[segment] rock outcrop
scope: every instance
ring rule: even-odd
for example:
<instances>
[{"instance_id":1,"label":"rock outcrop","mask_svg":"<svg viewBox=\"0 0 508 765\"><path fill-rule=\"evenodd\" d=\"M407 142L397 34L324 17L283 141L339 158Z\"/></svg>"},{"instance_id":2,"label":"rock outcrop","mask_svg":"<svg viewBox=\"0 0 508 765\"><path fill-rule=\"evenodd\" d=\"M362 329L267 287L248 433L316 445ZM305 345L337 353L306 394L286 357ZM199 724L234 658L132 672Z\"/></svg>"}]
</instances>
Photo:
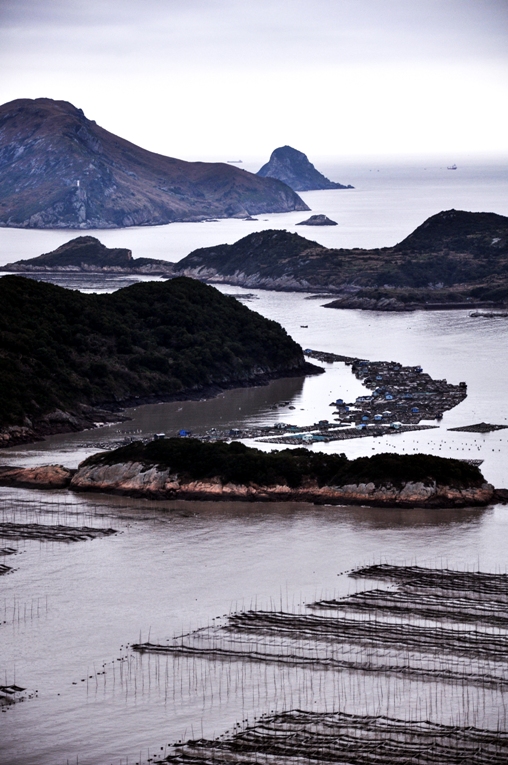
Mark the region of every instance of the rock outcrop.
<instances>
[{"instance_id":1,"label":"rock outcrop","mask_svg":"<svg viewBox=\"0 0 508 765\"><path fill-rule=\"evenodd\" d=\"M124 421L130 418L118 411L109 411L96 407L81 404L70 410L55 409L43 415L25 417L22 425L9 425L0 427L0 448L6 448L21 444L31 443L43 440L47 436L56 434L77 432L102 426L106 424Z\"/></svg>"},{"instance_id":2,"label":"rock outcrop","mask_svg":"<svg viewBox=\"0 0 508 765\"><path fill-rule=\"evenodd\" d=\"M108 248L96 238L91 236L81 236L68 241L55 250L27 260L22 260L0 267L0 271L6 271L19 273L66 272L137 274L147 274L169 276L173 274L173 263L149 258L133 258L131 250L124 248Z\"/></svg>"},{"instance_id":3,"label":"rock outcrop","mask_svg":"<svg viewBox=\"0 0 508 765\"><path fill-rule=\"evenodd\" d=\"M52 489L58 489L67 488L75 471L60 465L47 465L31 468L26 468L10 466L0 466L0 486L11 486L25 488Z\"/></svg>"},{"instance_id":4,"label":"rock outcrop","mask_svg":"<svg viewBox=\"0 0 508 765\"><path fill-rule=\"evenodd\" d=\"M165 224L175 221L193 221L207 218L242 217L254 214L310 209L292 189L277 179L260 177L225 163L188 162L150 152L104 130L70 103L40 98L15 100L0 107L0 225L27 228L58 228L91 229Z\"/></svg>"},{"instance_id":5,"label":"rock outcrop","mask_svg":"<svg viewBox=\"0 0 508 765\"><path fill-rule=\"evenodd\" d=\"M494 489L488 482L476 487L456 488L435 483L408 482L399 487L390 484L377 486L373 483L364 483L339 486L318 486L315 481L294 489L286 485L265 486L224 483L219 479L184 481L173 471L153 465L149 466L139 462L126 463L81 465L72 478L70 488L76 491L87 491L104 492L156 499L233 500L273 502L288 501L312 502L319 504L361 504L377 506L424 507L457 507L489 504L494 496Z\"/></svg>"},{"instance_id":6,"label":"rock outcrop","mask_svg":"<svg viewBox=\"0 0 508 765\"><path fill-rule=\"evenodd\" d=\"M296 225L317 226L335 226L339 224L329 218L323 214L317 214L311 216L307 219L296 224Z\"/></svg>"},{"instance_id":7,"label":"rock outcrop","mask_svg":"<svg viewBox=\"0 0 508 765\"><path fill-rule=\"evenodd\" d=\"M352 189L351 185L345 185L331 181L316 169L304 153L289 146L276 148L272 153L269 162L262 166L257 175L265 178L269 177L282 181L296 191L322 190L329 189Z\"/></svg>"}]
</instances>

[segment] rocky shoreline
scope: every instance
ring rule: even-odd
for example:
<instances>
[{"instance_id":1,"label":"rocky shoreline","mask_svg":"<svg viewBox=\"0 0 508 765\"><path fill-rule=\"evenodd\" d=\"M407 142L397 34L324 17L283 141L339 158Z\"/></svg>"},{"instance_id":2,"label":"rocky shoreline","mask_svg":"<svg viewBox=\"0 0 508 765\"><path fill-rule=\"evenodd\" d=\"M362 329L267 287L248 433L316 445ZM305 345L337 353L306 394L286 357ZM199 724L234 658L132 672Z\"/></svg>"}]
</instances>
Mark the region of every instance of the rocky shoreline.
<instances>
[{"instance_id":1,"label":"rocky shoreline","mask_svg":"<svg viewBox=\"0 0 508 765\"><path fill-rule=\"evenodd\" d=\"M302 502L323 505L361 505L382 507L419 508L445 508L483 506L496 502L508 502L508 491L495 489L492 485L486 482L481 485L461 488L431 482L409 481L398 486L388 483L379 486L372 482L334 486L318 486L317 482L311 481L296 489L282 484L269 486L247 485L222 482L219 478L204 480L183 480L171 470L139 462L108 464L82 464L76 471L59 465L50 465L34 468L0 467L0 485L36 489L68 489L78 492L98 492L154 500L244 501L253 502Z\"/></svg>"},{"instance_id":2,"label":"rocky shoreline","mask_svg":"<svg viewBox=\"0 0 508 765\"><path fill-rule=\"evenodd\" d=\"M119 405L108 410L83 406L80 410L68 411L57 409L49 413L38 420L32 420L26 416L22 425L9 425L0 429L0 449L25 444L33 443L44 440L48 436L66 433L77 432L97 428L107 424L129 420L129 417L121 413ZM114 411L115 407L119 411Z\"/></svg>"},{"instance_id":3,"label":"rocky shoreline","mask_svg":"<svg viewBox=\"0 0 508 765\"><path fill-rule=\"evenodd\" d=\"M394 297L383 297L377 298L347 294L339 297L322 307L338 309L349 309L391 312L412 312L418 310L430 311L441 310L469 310L475 308L489 308L493 305L491 301L475 301L466 299L454 301L430 302L423 301L405 302Z\"/></svg>"},{"instance_id":4,"label":"rocky shoreline","mask_svg":"<svg viewBox=\"0 0 508 765\"><path fill-rule=\"evenodd\" d=\"M219 478L208 480L182 481L179 476L168 469L133 462L113 465L82 465L70 480L70 488L75 491L98 491L154 499L227 500L270 502L286 501L336 505L345 504L364 504L378 506L421 507L455 507L490 504L494 496L494 487L487 483L478 487L456 488L438 485L434 482L426 485L422 482L406 482L399 487L389 484L377 487L373 482L338 486L319 486L315 480L295 489L285 485L261 486L224 483Z\"/></svg>"},{"instance_id":5,"label":"rocky shoreline","mask_svg":"<svg viewBox=\"0 0 508 765\"><path fill-rule=\"evenodd\" d=\"M369 249L336 247L329 248L294 233L269 229L251 234L234 243L197 249L175 264L175 274L181 274L210 283L225 283L249 289L265 289L277 291L322 293L334 301L325 307L382 311L445 310L483 308L490 309L505 308L508 295L505 274L508 255L507 244L508 218L491 213L475 213L447 210L430 217L396 246ZM312 216L307 223L323 221L323 216Z\"/></svg>"}]
</instances>

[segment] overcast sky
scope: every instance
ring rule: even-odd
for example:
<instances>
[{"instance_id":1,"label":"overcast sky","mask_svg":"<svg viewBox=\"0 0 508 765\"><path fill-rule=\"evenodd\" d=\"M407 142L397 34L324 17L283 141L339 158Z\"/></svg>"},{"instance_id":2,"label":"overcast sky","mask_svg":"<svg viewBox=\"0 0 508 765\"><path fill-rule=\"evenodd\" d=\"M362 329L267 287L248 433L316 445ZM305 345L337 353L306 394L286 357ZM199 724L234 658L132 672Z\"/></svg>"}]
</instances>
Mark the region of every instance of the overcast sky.
<instances>
[{"instance_id":1,"label":"overcast sky","mask_svg":"<svg viewBox=\"0 0 508 765\"><path fill-rule=\"evenodd\" d=\"M71 101L104 128L157 152L189 159L267 157L274 148L288 143L312 157L436 152L453 158L470 152L508 153L508 0L253 0L0 0L0 104L18 98L47 97Z\"/></svg>"}]
</instances>

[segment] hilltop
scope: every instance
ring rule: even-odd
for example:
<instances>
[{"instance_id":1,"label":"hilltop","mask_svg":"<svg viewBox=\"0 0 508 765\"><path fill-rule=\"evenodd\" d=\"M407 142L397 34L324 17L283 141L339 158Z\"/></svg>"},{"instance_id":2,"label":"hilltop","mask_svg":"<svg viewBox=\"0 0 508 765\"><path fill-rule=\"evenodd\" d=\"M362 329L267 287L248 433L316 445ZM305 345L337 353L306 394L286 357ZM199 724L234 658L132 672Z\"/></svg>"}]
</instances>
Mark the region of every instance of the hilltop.
<instances>
[{"instance_id":1,"label":"hilltop","mask_svg":"<svg viewBox=\"0 0 508 765\"><path fill-rule=\"evenodd\" d=\"M149 258L133 258L131 250L124 248L108 248L96 238L91 236L81 236L68 241L55 250L30 259L17 261L0 267L0 271L27 273L48 272L95 272L164 275L168 276L173 273L173 265L165 261Z\"/></svg>"},{"instance_id":2,"label":"hilltop","mask_svg":"<svg viewBox=\"0 0 508 765\"><path fill-rule=\"evenodd\" d=\"M293 190L276 179L260 177L224 163L187 162L148 151L107 131L85 116L82 110L67 102L41 98L15 100L0 107L0 226L40 228L110 228L140 225L156 225L179 221L201 220L210 217L230 217L309 209Z\"/></svg>"},{"instance_id":3,"label":"hilltop","mask_svg":"<svg viewBox=\"0 0 508 765\"><path fill-rule=\"evenodd\" d=\"M222 245L196 250L175 265L175 272L211 282L224 282L251 288L331 292L341 296L332 307L351 307L402 310L426 304L460 304L465 301L508 301L508 218L494 213L478 213L450 210L432 216L396 246L369 250L361 249L327 248L313 241L286 231L267 230L252 234L231 245Z\"/></svg>"},{"instance_id":4,"label":"hilltop","mask_svg":"<svg viewBox=\"0 0 508 765\"><path fill-rule=\"evenodd\" d=\"M304 153L289 146L284 146L276 149L272 152L269 162L262 166L257 175L263 177L275 178L283 182L295 191L321 190L328 189L353 189L351 185L345 185L331 181L316 169Z\"/></svg>"},{"instance_id":5,"label":"hilltop","mask_svg":"<svg viewBox=\"0 0 508 765\"><path fill-rule=\"evenodd\" d=\"M86 294L14 275L0 278L0 424L0 441L3 446L49 433L93 427L94 422L108 420L107 412L96 413L97 407L117 412L121 406L178 398L190 398L232 387L261 383L272 378L307 373L317 369L305 362L302 350L276 322L268 320L213 288L186 278L136 284L111 294Z\"/></svg>"}]
</instances>

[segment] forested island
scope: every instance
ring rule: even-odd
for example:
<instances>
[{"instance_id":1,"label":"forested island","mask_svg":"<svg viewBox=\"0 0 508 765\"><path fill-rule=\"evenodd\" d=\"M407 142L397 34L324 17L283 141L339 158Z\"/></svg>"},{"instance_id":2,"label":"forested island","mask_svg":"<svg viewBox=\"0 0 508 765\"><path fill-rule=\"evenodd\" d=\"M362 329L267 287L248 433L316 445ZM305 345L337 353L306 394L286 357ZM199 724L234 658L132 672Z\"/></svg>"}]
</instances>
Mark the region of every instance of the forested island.
<instances>
[{"instance_id":1,"label":"forested island","mask_svg":"<svg viewBox=\"0 0 508 765\"><path fill-rule=\"evenodd\" d=\"M105 274L134 274L172 277L185 276L211 283L228 283L244 287L292 291L311 291L335 298L326 307L398 311L421 309L490 307L508 305L508 218L494 213L474 213L451 210L432 216L396 246L372 250L358 249L330 249L295 233L270 229L250 234L233 244L224 244L195 250L177 263L149 258L133 258L130 250L106 247L95 237L83 236L71 240L50 253L8 264L0 270L29 274L44 273L50 281L52 273L75 272ZM310 216L320 221L327 216Z\"/></svg>"},{"instance_id":2,"label":"forested island","mask_svg":"<svg viewBox=\"0 0 508 765\"><path fill-rule=\"evenodd\" d=\"M440 507L487 504L494 497L494 488L486 483L478 467L459 460L421 454L413 455L381 454L349 460L344 454L313 453L304 448L265 452L234 442L205 443L196 439L182 438L157 439L148 443L136 442L115 450L91 456L80 465L69 484L72 489L80 491L102 491L158 499L178 498L185 499L274 501L308 501L323 504L356 504Z\"/></svg>"},{"instance_id":3,"label":"forested island","mask_svg":"<svg viewBox=\"0 0 508 765\"><path fill-rule=\"evenodd\" d=\"M286 231L268 230L251 234L231 245L226 244L195 250L175 265L175 272L213 283L225 282L244 287L292 291L311 291L336 294L338 299L329 306L337 308L363 308L379 310L413 310L417 308L450 307L467 307L478 305L505 304L508 300L508 218L494 213L478 213L450 210L432 216L396 246L370 250L362 249L326 248L316 242Z\"/></svg>"},{"instance_id":4,"label":"forested island","mask_svg":"<svg viewBox=\"0 0 508 765\"><path fill-rule=\"evenodd\" d=\"M272 378L321 371L305 361L301 347L291 339L280 325L250 310L235 299L195 280L180 277L166 282L139 283L110 294L87 294L13 275L0 280L0 446L33 440L50 433L78 430L119 418L117 413L123 406L180 398L198 398L231 387L263 383Z\"/></svg>"}]
</instances>

